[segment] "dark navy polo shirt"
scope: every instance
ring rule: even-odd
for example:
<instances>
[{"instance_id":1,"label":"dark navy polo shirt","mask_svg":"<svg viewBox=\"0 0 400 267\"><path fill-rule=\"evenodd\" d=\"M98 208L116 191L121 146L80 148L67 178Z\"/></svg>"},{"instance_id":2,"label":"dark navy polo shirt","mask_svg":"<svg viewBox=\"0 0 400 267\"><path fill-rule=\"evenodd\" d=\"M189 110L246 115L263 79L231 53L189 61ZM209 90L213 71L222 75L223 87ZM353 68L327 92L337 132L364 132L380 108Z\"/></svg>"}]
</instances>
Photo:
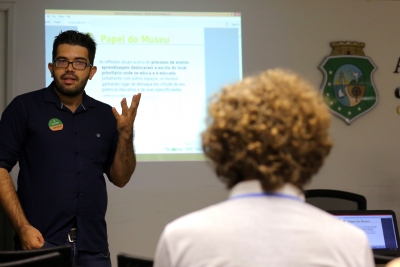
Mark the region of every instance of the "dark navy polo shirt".
<instances>
[{"instance_id":1,"label":"dark navy polo shirt","mask_svg":"<svg viewBox=\"0 0 400 267\"><path fill-rule=\"evenodd\" d=\"M60 101L51 84L49 87L17 96L7 107L3 113L0 123L0 167L10 170L19 162L18 188L17 193L28 221L41 232L46 241L59 245L65 243L68 234L75 221L78 229L77 244L78 250L94 252L100 252L108 249L107 232L105 218L107 206L107 194L104 173L109 177L109 173L116 149L118 138L116 120L109 105L98 101L84 94L82 103L74 113L65 107ZM59 124L54 130L54 118L62 122L62 130Z\"/></svg>"}]
</instances>

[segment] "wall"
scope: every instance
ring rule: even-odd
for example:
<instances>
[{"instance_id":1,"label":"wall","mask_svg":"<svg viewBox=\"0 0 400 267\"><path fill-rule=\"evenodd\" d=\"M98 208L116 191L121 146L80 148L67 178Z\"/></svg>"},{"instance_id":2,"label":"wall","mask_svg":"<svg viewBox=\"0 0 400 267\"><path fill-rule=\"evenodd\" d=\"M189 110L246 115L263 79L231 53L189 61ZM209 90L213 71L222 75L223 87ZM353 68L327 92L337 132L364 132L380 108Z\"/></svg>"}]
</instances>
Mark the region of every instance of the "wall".
<instances>
[{"instance_id":1,"label":"wall","mask_svg":"<svg viewBox=\"0 0 400 267\"><path fill-rule=\"evenodd\" d=\"M364 51L378 67L373 77L379 94L379 102L374 109L349 125L334 116L331 131L335 145L325 165L307 188L328 188L352 191L367 196L369 209L393 209L400 215L400 182L399 146L397 142L400 129L400 116L395 112L400 100L395 98L394 91L400 83L400 74L393 73L400 55L400 35L398 31L398 13L400 1L335 0L240 0L201 1L167 0L107 1L15 0L13 53L15 58L13 96L32 90L44 87L44 8L71 9L178 11L237 11L242 13L244 75L256 73L267 68L282 67L293 69L311 81L318 88L324 78L318 66L331 51L329 43L333 41L357 41L366 43ZM109 208L107 216L111 252L114 258L118 252L122 252L152 257L158 237L166 223L183 214L225 199L226 193L207 164L203 162L178 163L140 163L127 188L119 189L109 185Z\"/></svg>"},{"instance_id":2,"label":"wall","mask_svg":"<svg viewBox=\"0 0 400 267\"><path fill-rule=\"evenodd\" d=\"M8 14L11 5L9 4L0 3L0 112L2 112L6 106L7 86L7 76L8 72L6 72L7 66L7 41L9 38L7 37L8 31L8 25L7 20L11 18ZM13 242L12 237L14 233L10 222L1 209L0 210L0 250L13 249Z\"/></svg>"}]
</instances>

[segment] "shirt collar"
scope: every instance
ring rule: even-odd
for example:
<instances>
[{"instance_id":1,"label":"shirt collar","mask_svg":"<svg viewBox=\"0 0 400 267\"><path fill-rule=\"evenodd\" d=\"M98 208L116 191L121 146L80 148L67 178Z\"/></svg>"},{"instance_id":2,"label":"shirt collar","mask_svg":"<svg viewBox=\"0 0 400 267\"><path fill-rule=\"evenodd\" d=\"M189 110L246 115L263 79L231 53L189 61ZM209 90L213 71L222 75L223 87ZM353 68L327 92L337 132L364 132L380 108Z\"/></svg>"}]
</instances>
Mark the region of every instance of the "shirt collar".
<instances>
[{"instance_id":1,"label":"shirt collar","mask_svg":"<svg viewBox=\"0 0 400 267\"><path fill-rule=\"evenodd\" d=\"M258 180L250 180L248 181L243 181L237 184L231 189L229 194L229 198L238 196L240 195L258 193L263 193L262 187L260 181ZM300 189L293 185L289 183L286 183L283 187L273 192L273 193L277 193L291 196L299 198L303 201L305 201L305 199L304 195Z\"/></svg>"},{"instance_id":2,"label":"shirt collar","mask_svg":"<svg viewBox=\"0 0 400 267\"><path fill-rule=\"evenodd\" d=\"M52 82L47 88L47 90L45 90L45 101L55 103L58 108L62 109L63 105L54 89L54 82ZM95 107L95 103L94 99L88 96L85 91L84 91L81 105L84 110L87 110L89 106L90 107Z\"/></svg>"}]
</instances>

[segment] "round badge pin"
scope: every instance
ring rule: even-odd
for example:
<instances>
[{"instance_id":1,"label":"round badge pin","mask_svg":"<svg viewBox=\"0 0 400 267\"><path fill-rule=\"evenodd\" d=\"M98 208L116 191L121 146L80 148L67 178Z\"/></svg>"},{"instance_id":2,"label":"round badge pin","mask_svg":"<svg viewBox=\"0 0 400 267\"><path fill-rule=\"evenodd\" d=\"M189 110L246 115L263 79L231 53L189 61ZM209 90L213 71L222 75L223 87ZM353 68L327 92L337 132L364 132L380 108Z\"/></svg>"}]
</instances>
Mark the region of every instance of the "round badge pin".
<instances>
[{"instance_id":1,"label":"round badge pin","mask_svg":"<svg viewBox=\"0 0 400 267\"><path fill-rule=\"evenodd\" d=\"M63 125L62 121L56 118L52 118L49 122L48 125L50 129L50 130L55 131L59 131L63 129Z\"/></svg>"}]
</instances>

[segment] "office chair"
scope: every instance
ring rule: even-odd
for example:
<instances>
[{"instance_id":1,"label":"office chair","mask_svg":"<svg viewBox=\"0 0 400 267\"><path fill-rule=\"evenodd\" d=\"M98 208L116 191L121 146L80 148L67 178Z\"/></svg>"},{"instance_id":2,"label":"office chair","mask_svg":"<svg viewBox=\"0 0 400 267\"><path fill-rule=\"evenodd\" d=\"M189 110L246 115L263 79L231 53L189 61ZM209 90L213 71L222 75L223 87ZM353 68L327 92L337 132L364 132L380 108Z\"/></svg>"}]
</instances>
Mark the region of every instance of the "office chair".
<instances>
[{"instance_id":1,"label":"office chair","mask_svg":"<svg viewBox=\"0 0 400 267\"><path fill-rule=\"evenodd\" d=\"M0 267L56 267L63 266L62 263L63 258L59 252L51 252L49 253L19 260L2 263L0 263Z\"/></svg>"},{"instance_id":2,"label":"office chair","mask_svg":"<svg viewBox=\"0 0 400 267\"><path fill-rule=\"evenodd\" d=\"M59 253L61 260L57 267L71 267L71 247L68 243L67 245L53 247L41 249L27 250L10 250L0 251L0 263L6 263L16 261L33 258L33 257L45 255L55 252Z\"/></svg>"},{"instance_id":3,"label":"office chair","mask_svg":"<svg viewBox=\"0 0 400 267\"><path fill-rule=\"evenodd\" d=\"M117 256L117 263L118 267L152 267L153 265L153 260L151 259L140 257L135 256L124 253L119 253Z\"/></svg>"},{"instance_id":4,"label":"office chair","mask_svg":"<svg viewBox=\"0 0 400 267\"><path fill-rule=\"evenodd\" d=\"M306 202L319 208L325 210L367 210L367 201L365 197L361 195L349 192L337 190L325 189L313 189L309 190L305 190L305 194Z\"/></svg>"},{"instance_id":5,"label":"office chair","mask_svg":"<svg viewBox=\"0 0 400 267\"><path fill-rule=\"evenodd\" d=\"M375 264L384 264L384 265L388 263L390 261L395 259L396 258L395 256L391 256L383 255L374 254L374 258Z\"/></svg>"}]
</instances>

